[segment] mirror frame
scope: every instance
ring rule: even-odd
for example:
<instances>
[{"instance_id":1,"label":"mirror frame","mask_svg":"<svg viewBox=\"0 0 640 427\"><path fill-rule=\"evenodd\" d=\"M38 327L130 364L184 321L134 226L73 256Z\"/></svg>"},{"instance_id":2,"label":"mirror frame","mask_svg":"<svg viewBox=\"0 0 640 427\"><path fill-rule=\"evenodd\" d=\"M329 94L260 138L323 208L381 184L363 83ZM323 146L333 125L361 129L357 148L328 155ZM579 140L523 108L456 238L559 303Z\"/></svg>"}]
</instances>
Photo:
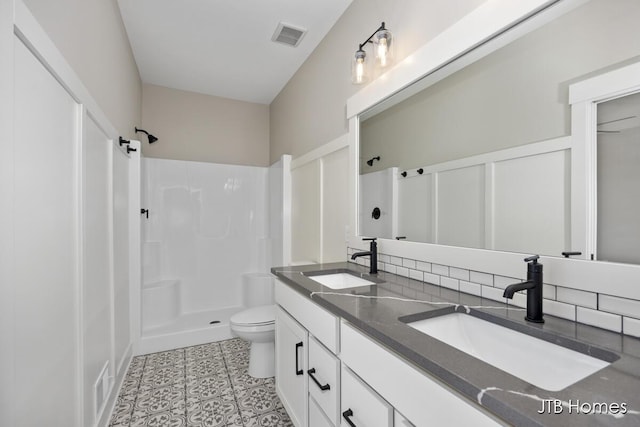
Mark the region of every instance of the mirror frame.
<instances>
[{"instance_id":1,"label":"mirror frame","mask_svg":"<svg viewBox=\"0 0 640 427\"><path fill-rule=\"evenodd\" d=\"M525 0L514 2L510 0L492 0L483 4L347 100L347 117L349 124L349 230L348 247L365 250L366 246L358 235L359 128L361 115L375 114L405 99L471 63L489 54L519 37L588 2L590 0ZM522 259L531 254L448 246L417 242L401 241L381 238L378 246L381 253L510 277L526 279L526 271ZM541 256L541 260L545 265L545 282L565 287L636 299L640 299L640 266L636 265ZM587 149L584 144L577 144L576 125L572 123L572 146L582 152ZM589 190L583 173L580 178L585 180L584 189ZM585 224L588 213L585 208ZM580 197L587 200L584 192Z\"/></svg>"}]
</instances>

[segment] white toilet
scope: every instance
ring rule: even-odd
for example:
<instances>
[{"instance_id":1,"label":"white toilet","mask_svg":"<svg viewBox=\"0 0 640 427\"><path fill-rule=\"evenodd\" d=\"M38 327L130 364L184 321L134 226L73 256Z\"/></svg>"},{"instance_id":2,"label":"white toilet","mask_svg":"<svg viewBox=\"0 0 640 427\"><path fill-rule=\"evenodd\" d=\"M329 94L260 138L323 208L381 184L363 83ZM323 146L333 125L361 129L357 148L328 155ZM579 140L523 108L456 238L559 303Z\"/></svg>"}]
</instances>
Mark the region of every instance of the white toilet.
<instances>
[{"instance_id":1,"label":"white toilet","mask_svg":"<svg viewBox=\"0 0 640 427\"><path fill-rule=\"evenodd\" d=\"M275 329L274 281L272 275L265 273L251 273L243 275L243 305L248 308L230 317L230 327L233 334L250 342L250 358L248 372L250 376L257 378L266 378L275 376L275 355L274 351Z\"/></svg>"}]
</instances>

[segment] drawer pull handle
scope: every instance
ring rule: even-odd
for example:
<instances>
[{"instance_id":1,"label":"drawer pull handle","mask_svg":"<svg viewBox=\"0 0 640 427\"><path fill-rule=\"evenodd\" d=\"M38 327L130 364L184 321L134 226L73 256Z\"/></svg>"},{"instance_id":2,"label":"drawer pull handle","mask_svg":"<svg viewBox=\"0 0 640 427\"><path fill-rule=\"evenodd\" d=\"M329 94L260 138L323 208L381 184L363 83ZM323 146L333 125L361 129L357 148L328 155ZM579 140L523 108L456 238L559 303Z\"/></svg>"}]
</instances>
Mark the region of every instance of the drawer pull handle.
<instances>
[{"instance_id":1,"label":"drawer pull handle","mask_svg":"<svg viewBox=\"0 0 640 427\"><path fill-rule=\"evenodd\" d=\"M343 417L346 421L351 427L357 427L350 419L351 416L353 416L353 411L350 409L348 409L342 413Z\"/></svg>"},{"instance_id":2,"label":"drawer pull handle","mask_svg":"<svg viewBox=\"0 0 640 427\"><path fill-rule=\"evenodd\" d=\"M301 369L299 369L299 358L298 360L299 353L298 349L303 347L303 342L298 342L300 343L296 343L295 350L295 362L296 376L303 375L304 371Z\"/></svg>"},{"instance_id":3,"label":"drawer pull handle","mask_svg":"<svg viewBox=\"0 0 640 427\"><path fill-rule=\"evenodd\" d=\"M316 372L315 368L311 368L307 372L310 377L322 391L325 391L330 389L330 385L328 384L322 385L313 374L317 373Z\"/></svg>"}]
</instances>

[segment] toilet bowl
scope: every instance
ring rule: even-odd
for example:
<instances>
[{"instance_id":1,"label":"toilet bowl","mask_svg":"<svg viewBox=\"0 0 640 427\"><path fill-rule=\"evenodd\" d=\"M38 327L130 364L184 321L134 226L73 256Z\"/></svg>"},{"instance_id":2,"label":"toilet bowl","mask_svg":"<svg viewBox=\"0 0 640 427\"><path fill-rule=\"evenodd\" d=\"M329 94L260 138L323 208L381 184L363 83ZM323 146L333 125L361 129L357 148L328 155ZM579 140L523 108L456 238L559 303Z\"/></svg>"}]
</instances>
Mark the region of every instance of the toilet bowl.
<instances>
[{"instance_id":1,"label":"toilet bowl","mask_svg":"<svg viewBox=\"0 0 640 427\"><path fill-rule=\"evenodd\" d=\"M239 337L250 342L250 356L248 373L251 377L260 378L266 378L275 376L274 344L275 338L275 305L271 304L249 308L233 315L230 319L230 327L232 332Z\"/></svg>"}]
</instances>

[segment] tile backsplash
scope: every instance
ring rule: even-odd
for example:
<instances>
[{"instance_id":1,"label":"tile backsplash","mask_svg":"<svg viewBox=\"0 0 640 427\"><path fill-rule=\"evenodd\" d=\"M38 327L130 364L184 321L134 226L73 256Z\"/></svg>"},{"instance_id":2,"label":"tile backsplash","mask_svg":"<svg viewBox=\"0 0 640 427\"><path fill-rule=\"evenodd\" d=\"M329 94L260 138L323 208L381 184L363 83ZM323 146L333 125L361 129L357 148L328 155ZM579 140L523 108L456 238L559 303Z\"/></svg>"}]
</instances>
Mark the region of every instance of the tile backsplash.
<instances>
[{"instance_id":1,"label":"tile backsplash","mask_svg":"<svg viewBox=\"0 0 640 427\"><path fill-rule=\"evenodd\" d=\"M544 298L543 310L546 314L633 336L640 337L640 301L569 288L553 284L545 283L543 292ZM503 297L503 290L510 284L520 282L521 279L496 275L486 272L474 271L412 259L393 256L382 253L378 253L378 270L443 287L520 307L526 307L526 293L515 293L513 300L508 300ZM370 260L363 256L353 261L349 258L358 249L348 248L348 261L369 267Z\"/></svg>"}]
</instances>

